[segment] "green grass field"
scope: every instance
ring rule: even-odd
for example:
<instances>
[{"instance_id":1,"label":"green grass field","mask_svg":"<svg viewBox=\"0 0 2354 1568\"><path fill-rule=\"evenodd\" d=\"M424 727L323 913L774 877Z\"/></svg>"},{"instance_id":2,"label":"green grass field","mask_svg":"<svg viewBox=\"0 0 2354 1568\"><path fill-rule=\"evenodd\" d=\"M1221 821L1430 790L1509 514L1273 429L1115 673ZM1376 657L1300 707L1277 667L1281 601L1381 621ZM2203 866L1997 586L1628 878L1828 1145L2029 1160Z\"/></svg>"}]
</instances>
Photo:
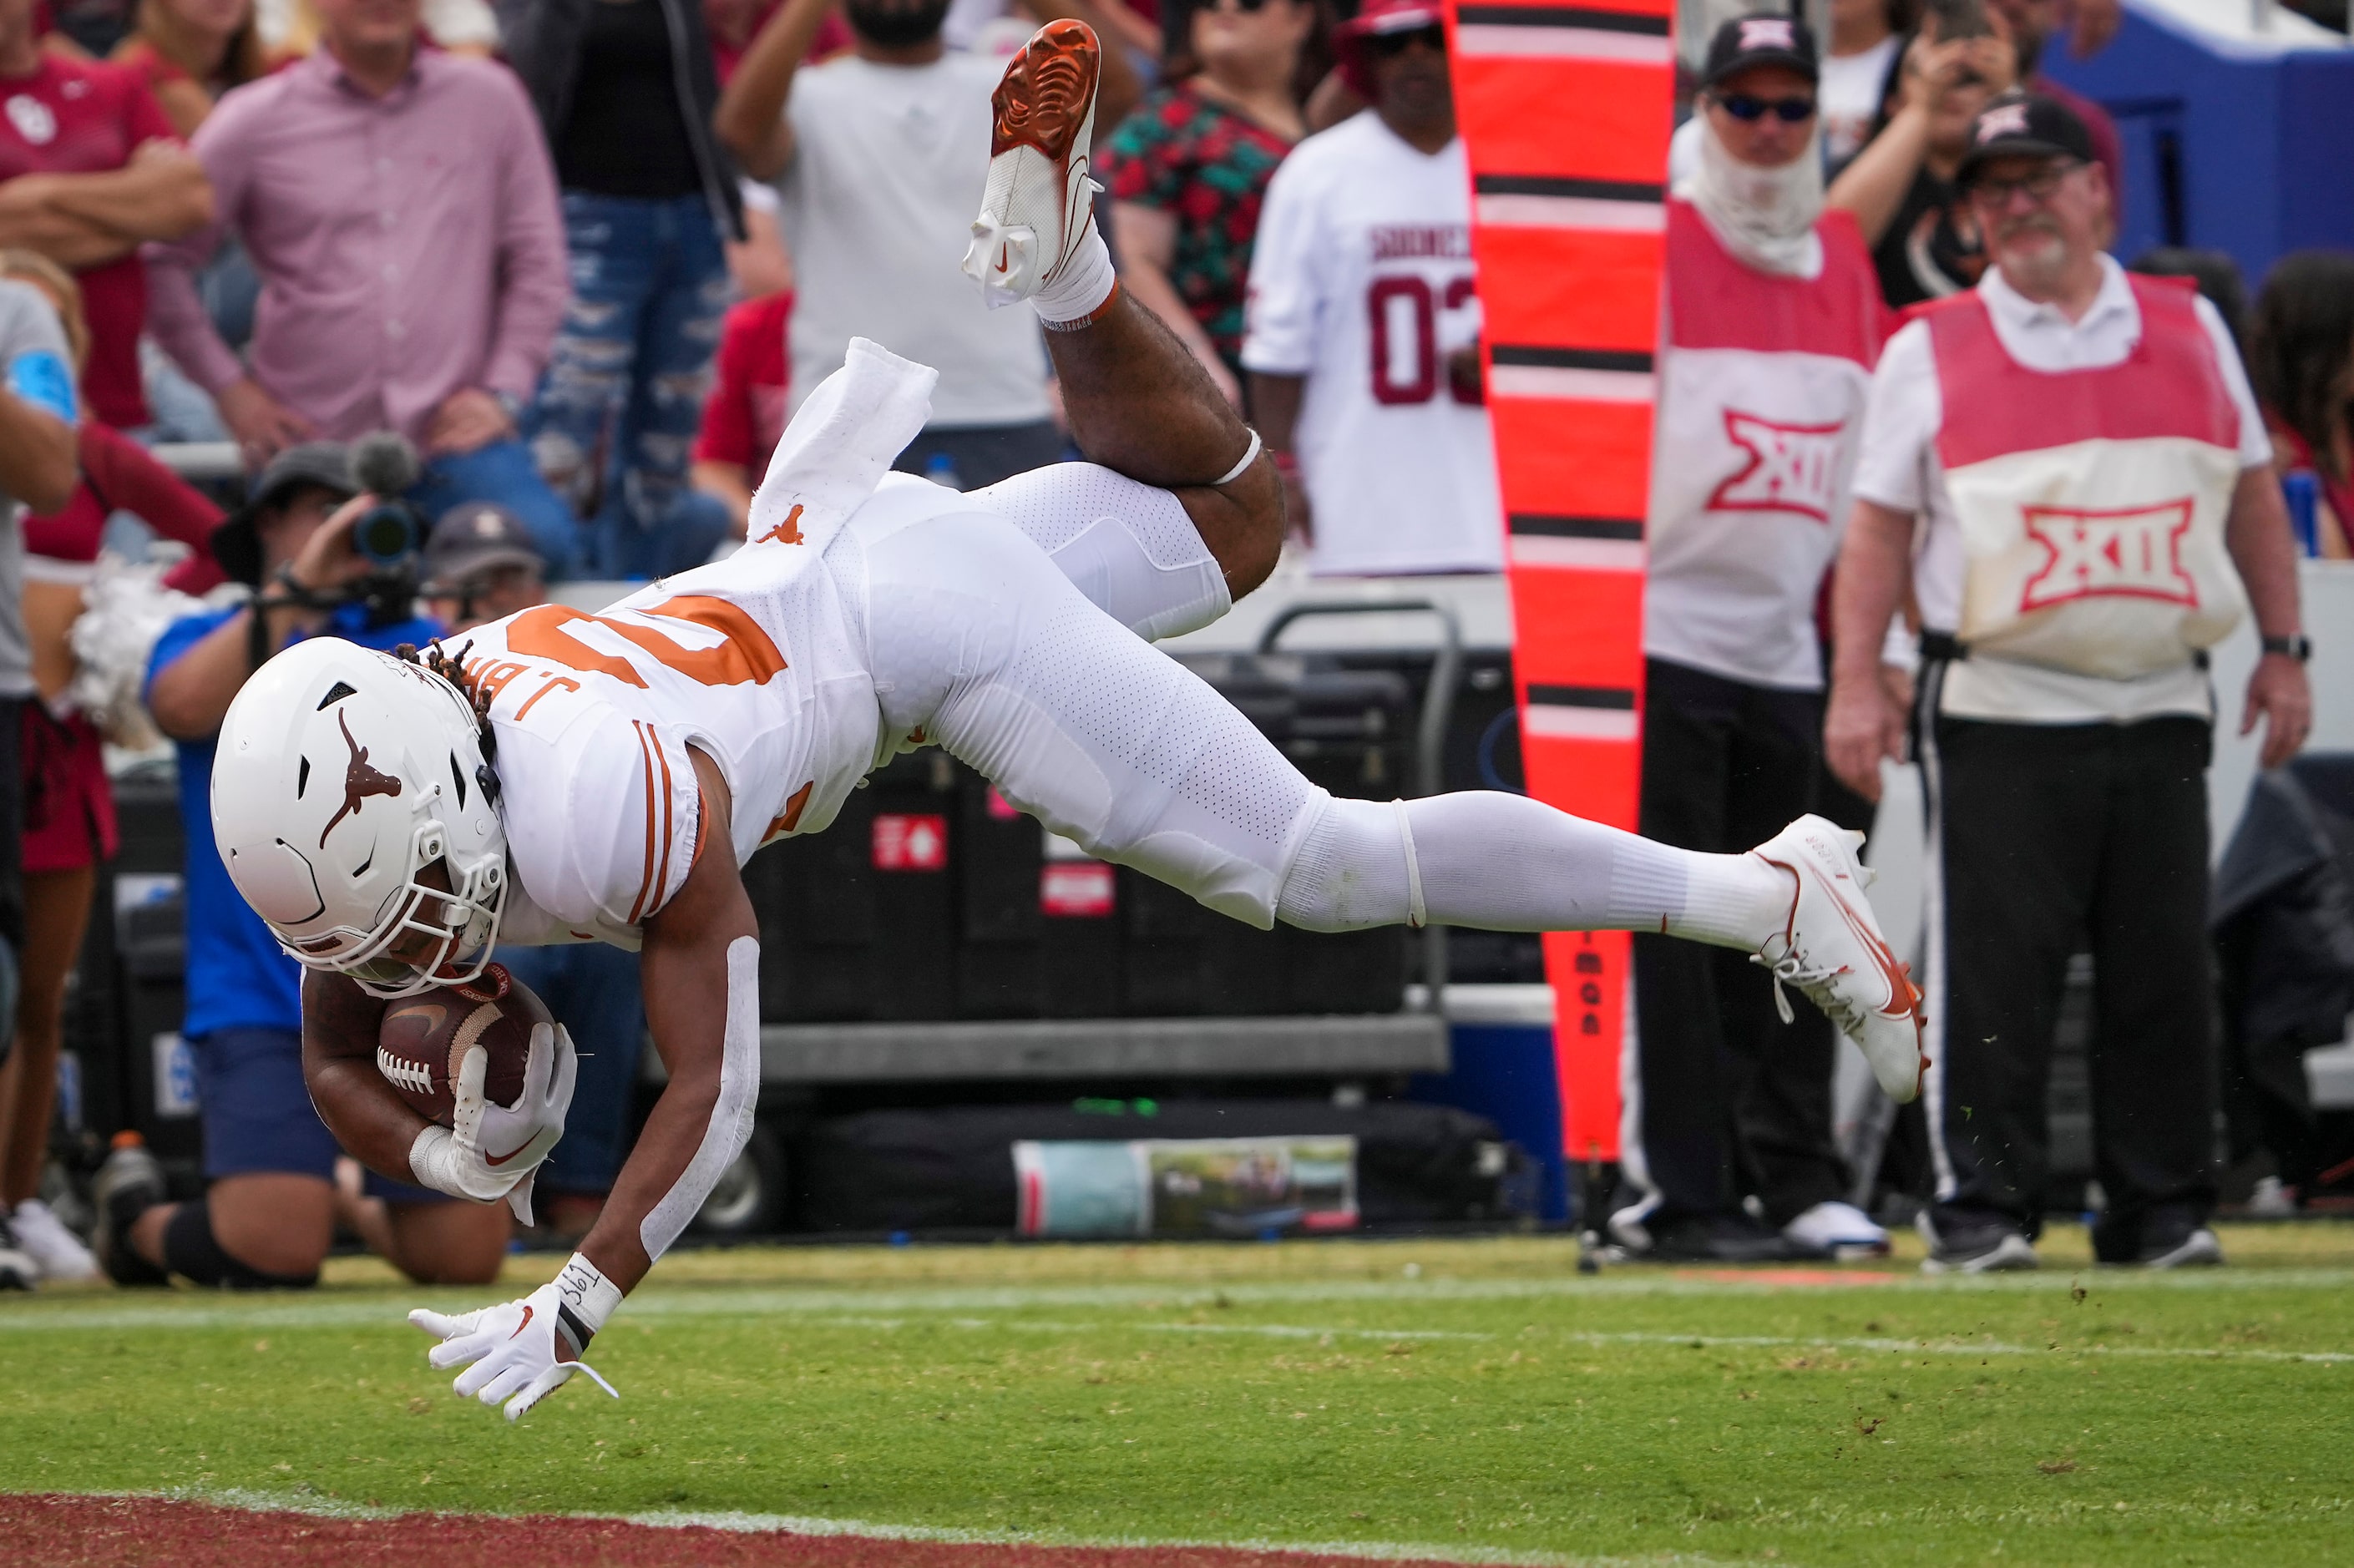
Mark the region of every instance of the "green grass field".
<instances>
[{"instance_id":1,"label":"green grass field","mask_svg":"<svg viewBox=\"0 0 2354 1568\"><path fill-rule=\"evenodd\" d=\"M2354 1227L2322 1225L2229 1231L2231 1270L2152 1277L2090 1268L2081 1231L2050 1236L2045 1273L1969 1282L1920 1279L1909 1264L1763 1277L1628 1266L1579 1279L1570 1243L1553 1239L1172 1246L760 1250L674 1255L600 1336L592 1359L625 1395L617 1404L579 1379L515 1427L452 1393L400 1315L411 1304L478 1305L473 1296L398 1287L373 1263L338 1263L319 1292L276 1298L54 1291L0 1306L9 1396L0 1490L127 1491L493 1512L745 1512L1030 1540L1144 1540L1417 1546L1445 1556L1656 1557L1818 1563L2346 1563L2354 1547ZM515 1259L506 1286L537 1282L557 1259Z\"/></svg>"}]
</instances>

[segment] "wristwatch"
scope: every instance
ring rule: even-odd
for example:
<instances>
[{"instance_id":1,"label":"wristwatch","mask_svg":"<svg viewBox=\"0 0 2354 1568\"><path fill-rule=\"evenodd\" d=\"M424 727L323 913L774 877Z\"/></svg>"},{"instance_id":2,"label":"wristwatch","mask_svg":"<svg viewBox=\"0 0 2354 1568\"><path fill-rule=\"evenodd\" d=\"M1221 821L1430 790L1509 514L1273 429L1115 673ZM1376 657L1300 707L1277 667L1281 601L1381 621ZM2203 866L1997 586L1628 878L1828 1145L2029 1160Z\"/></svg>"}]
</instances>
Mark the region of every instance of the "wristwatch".
<instances>
[{"instance_id":1,"label":"wristwatch","mask_svg":"<svg viewBox=\"0 0 2354 1568\"><path fill-rule=\"evenodd\" d=\"M2288 657L2301 663L2308 662L2312 652L2312 644L2306 635L2298 633L2285 636L2265 636L2261 639L2261 648L2264 654Z\"/></svg>"}]
</instances>

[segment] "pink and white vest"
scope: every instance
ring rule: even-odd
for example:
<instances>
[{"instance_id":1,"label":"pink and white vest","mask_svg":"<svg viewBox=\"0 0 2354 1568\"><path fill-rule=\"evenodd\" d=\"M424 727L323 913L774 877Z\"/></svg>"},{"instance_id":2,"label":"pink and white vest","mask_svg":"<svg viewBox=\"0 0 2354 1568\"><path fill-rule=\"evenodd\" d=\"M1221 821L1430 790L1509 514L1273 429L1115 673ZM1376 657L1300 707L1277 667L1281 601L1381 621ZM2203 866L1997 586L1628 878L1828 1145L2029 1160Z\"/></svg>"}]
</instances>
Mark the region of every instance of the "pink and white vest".
<instances>
[{"instance_id":1,"label":"pink and white vest","mask_svg":"<svg viewBox=\"0 0 2354 1568\"><path fill-rule=\"evenodd\" d=\"M1817 593L1841 536L1862 416L1885 322L1872 261L1850 216L1829 211L1818 223L1825 264L1812 280L1766 273L1734 258L1689 201L1667 203L1665 309L1649 521L1645 644L1647 654L1750 683L1805 691L1822 683L1814 614Z\"/></svg>"},{"instance_id":2,"label":"pink and white vest","mask_svg":"<svg viewBox=\"0 0 2354 1568\"><path fill-rule=\"evenodd\" d=\"M1958 637L1974 652L2107 679L2134 679L2179 665L2223 638L2247 609L2243 590L2224 547L2224 525L2240 471L2239 416L2186 281L2128 276L2142 318L2141 340L2125 361L2108 367L2049 374L2020 366L2002 346L1984 302L1974 292L1942 302L1925 312L1944 408L1936 448L1961 531L1967 564Z\"/></svg>"}]
</instances>

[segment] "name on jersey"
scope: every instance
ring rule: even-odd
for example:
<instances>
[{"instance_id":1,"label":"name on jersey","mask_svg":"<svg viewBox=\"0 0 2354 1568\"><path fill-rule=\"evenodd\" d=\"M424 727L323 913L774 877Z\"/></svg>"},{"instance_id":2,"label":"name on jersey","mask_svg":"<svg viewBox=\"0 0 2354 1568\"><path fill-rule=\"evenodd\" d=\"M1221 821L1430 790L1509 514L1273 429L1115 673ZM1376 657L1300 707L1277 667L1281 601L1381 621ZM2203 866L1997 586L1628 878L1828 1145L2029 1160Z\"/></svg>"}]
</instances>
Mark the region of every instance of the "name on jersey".
<instances>
[{"instance_id":1,"label":"name on jersey","mask_svg":"<svg viewBox=\"0 0 2354 1568\"><path fill-rule=\"evenodd\" d=\"M1471 252L1469 225L1464 224L1410 226L1377 226L1371 228L1372 260L1376 263L1400 260L1470 260Z\"/></svg>"},{"instance_id":2,"label":"name on jersey","mask_svg":"<svg viewBox=\"0 0 2354 1568\"><path fill-rule=\"evenodd\" d=\"M1843 423L1794 425L1779 423L1728 408L1722 412L1725 432L1731 442L1746 455L1745 465L1719 484L1707 503L1710 510L1789 512L1829 524L1832 508Z\"/></svg>"},{"instance_id":3,"label":"name on jersey","mask_svg":"<svg viewBox=\"0 0 2354 1568\"><path fill-rule=\"evenodd\" d=\"M2020 606L2022 613L2090 597L2142 597L2194 607L2198 602L2197 588L2180 562L2181 543L2192 524L2193 501L2186 497L2145 507L2108 510L2029 505L2022 508L2027 536L2047 553L2047 561L2024 583Z\"/></svg>"}]
</instances>

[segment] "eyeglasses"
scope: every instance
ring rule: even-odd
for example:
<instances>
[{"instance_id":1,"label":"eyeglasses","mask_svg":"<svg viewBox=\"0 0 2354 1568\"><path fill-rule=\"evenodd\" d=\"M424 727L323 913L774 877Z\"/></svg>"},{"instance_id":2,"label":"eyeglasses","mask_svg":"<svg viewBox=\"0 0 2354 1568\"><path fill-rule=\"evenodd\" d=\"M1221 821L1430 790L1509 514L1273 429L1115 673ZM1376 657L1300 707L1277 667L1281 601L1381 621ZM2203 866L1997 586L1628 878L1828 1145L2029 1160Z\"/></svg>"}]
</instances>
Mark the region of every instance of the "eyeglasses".
<instances>
[{"instance_id":1,"label":"eyeglasses","mask_svg":"<svg viewBox=\"0 0 2354 1568\"><path fill-rule=\"evenodd\" d=\"M1434 26L1414 30L1368 36L1365 42L1369 53L1381 58L1394 58L1403 54L1418 41L1435 52L1445 53L1445 34L1442 26Z\"/></svg>"},{"instance_id":2,"label":"eyeglasses","mask_svg":"<svg viewBox=\"0 0 2354 1568\"><path fill-rule=\"evenodd\" d=\"M1770 112L1787 125L1801 123L1813 117L1817 109L1816 101L1810 98L1795 98L1766 100L1745 94L1737 94L1715 99L1716 103L1734 119L1744 122L1755 122Z\"/></svg>"},{"instance_id":3,"label":"eyeglasses","mask_svg":"<svg viewBox=\"0 0 2354 1568\"><path fill-rule=\"evenodd\" d=\"M1212 0L1204 8L1213 12L1223 11L1231 8L1245 14L1255 14L1266 7L1270 0Z\"/></svg>"},{"instance_id":4,"label":"eyeglasses","mask_svg":"<svg viewBox=\"0 0 2354 1568\"><path fill-rule=\"evenodd\" d=\"M1969 191L1970 200L1997 209L2008 207L2015 195L2023 193L2039 204L2049 200L2056 192L2066 175L2084 165L2079 160L2053 161L2031 174L2015 179L2000 180L1981 177L1971 182Z\"/></svg>"}]
</instances>

